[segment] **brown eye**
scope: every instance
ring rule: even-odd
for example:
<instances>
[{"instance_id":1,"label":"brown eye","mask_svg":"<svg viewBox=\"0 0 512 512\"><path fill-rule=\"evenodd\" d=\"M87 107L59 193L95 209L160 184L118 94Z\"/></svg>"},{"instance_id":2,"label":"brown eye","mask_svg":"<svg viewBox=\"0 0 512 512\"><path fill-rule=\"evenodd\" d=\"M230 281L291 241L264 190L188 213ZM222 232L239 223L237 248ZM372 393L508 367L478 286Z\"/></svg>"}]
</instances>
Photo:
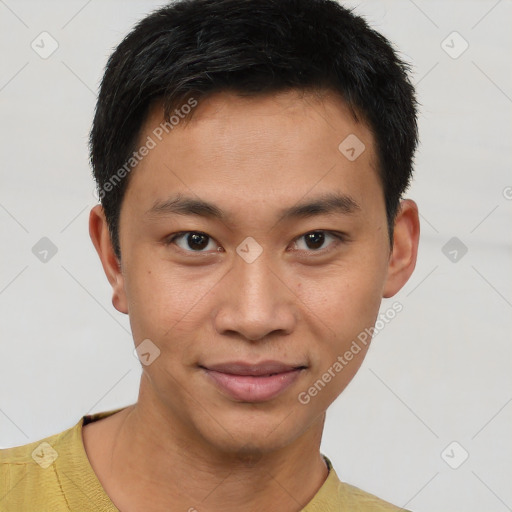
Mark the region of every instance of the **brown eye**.
<instances>
[{"instance_id":1,"label":"brown eye","mask_svg":"<svg viewBox=\"0 0 512 512\"><path fill-rule=\"evenodd\" d=\"M185 240L188 247L194 250L201 250L205 248L208 244L208 236L201 233L191 233L186 236Z\"/></svg>"},{"instance_id":2,"label":"brown eye","mask_svg":"<svg viewBox=\"0 0 512 512\"><path fill-rule=\"evenodd\" d=\"M325 234L322 232L313 232L305 235L304 236L306 244L310 249L320 249L323 244L325 240Z\"/></svg>"},{"instance_id":3,"label":"brown eye","mask_svg":"<svg viewBox=\"0 0 512 512\"><path fill-rule=\"evenodd\" d=\"M218 246L209 235L201 232L192 232L184 232L176 234L168 240L167 244L174 243L183 250L190 252L207 252L203 249L217 250Z\"/></svg>"},{"instance_id":4,"label":"brown eye","mask_svg":"<svg viewBox=\"0 0 512 512\"><path fill-rule=\"evenodd\" d=\"M344 240L344 238L340 233L339 235L321 230L316 230L302 235L296 239L295 244L296 249L303 251L315 252L319 252L323 250L328 250L335 247L340 242Z\"/></svg>"}]
</instances>

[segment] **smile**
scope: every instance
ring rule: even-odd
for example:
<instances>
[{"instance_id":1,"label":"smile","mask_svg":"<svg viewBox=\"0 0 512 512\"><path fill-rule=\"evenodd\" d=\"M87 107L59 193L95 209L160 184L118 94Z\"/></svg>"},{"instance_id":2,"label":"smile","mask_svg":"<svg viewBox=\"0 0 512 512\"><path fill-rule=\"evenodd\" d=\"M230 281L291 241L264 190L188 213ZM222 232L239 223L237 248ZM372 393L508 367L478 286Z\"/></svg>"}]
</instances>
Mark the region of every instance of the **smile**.
<instances>
[{"instance_id":1,"label":"smile","mask_svg":"<svg viewBox=\"0 0 512 512\"><path fill-rule=\"evenodd\" d=\"M218 365L212 365L207 367L201 366L202 370L220 390L237 400L245 402L263 402L273 399L282 393L297 380L301 373L307 368L303 365L291 365L275 362L267 362L257 365L250 365L243 363L229 363Z\"/></svg>"}]
</instances>

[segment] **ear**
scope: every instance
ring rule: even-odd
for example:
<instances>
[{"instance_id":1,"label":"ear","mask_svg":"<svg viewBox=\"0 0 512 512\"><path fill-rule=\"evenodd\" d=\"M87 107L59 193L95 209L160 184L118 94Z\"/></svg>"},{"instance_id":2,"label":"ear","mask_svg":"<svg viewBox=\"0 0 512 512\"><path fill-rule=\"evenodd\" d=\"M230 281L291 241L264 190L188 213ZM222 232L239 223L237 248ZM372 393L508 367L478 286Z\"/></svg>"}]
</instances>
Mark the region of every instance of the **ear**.
<instances>
[{"instance_id":1,"label":"ear","mask_svg":"<svg viewBox=\"0 0 512 512\"><path fill-rule=\"evenodd\" d=\"M124 278L119 260L115 254L111 240L107 222L102 205L96 205L91 209L89 219L89 232L92 241L100 258L104 271L113 290L112 303L118 311L126 314L128 313L127 300L124 287Z\"/></svg>"},{"instance_id":2,"label":"ear","mask_svg":"<svg viewBox=\"0 0 512 512\"><path fill-rule=\"evenodd\" d=\"M403 287L410 277L414 269L416 264L420 230L418 208L415 202L409 199L401 201L395 221L393 239L394 241L388 264L388 273L383 292L383 297L388 298L393 296Z\"/></svg>"}]
</instances>

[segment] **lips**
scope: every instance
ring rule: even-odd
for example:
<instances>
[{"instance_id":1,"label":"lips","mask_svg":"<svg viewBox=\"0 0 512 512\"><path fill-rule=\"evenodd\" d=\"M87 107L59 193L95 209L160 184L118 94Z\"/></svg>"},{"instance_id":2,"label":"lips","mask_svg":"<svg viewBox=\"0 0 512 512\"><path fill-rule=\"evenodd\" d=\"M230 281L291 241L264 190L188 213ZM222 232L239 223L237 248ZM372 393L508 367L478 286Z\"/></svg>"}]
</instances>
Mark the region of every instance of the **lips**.
<instances>
[{"instance_id":1,"label":"lips","mask_svg":"<svg viewBox=\"0 0 512 512\"><path fill-rule=\"evenodd\" d=\"M220 391L239 401L248 402L262 402L270 400L284 392L300 375L307 368L303 364L288 364L276 361L266 361L256 364L251 364L243 362L230 362L205 366L200 366Z\"/></svg>"},{"instance_id":2,"label":"lips","mask_svg":"<svg viewBox=\"0 0 512 512\"><path fill-rule=\"evenodd\" d=\"M300 368L304 368L304 365L291 365L274 361L268 361L257 364L251 364L240 362L227 363L212 365L207 365L206 369L232 375L257 376L261 376L284 373Z\"/></svg>"}]
</instances>

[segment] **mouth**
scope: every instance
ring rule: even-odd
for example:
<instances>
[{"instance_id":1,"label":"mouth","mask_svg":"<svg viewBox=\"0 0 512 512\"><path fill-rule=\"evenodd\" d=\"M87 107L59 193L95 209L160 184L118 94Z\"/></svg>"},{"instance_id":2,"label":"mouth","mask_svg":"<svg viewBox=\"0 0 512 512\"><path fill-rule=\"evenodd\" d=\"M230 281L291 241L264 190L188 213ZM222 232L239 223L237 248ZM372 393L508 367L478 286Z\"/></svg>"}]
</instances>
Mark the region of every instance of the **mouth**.
<instances>
[{"instance_id":1,"label":"mouth","mask_svg":"<svg viewBox=\"0 0 512 512\"><path fill-rule=\"evenodd\" d=\"M301 374L308 368L304 364L290 364L274 361L266 361L258 364L251 364L243 362L233 362L204 366L199 366L220 391L239 401L246 402L263 402L271 400L281 394L298 379Z\"/></svg>"}]
</instances>

